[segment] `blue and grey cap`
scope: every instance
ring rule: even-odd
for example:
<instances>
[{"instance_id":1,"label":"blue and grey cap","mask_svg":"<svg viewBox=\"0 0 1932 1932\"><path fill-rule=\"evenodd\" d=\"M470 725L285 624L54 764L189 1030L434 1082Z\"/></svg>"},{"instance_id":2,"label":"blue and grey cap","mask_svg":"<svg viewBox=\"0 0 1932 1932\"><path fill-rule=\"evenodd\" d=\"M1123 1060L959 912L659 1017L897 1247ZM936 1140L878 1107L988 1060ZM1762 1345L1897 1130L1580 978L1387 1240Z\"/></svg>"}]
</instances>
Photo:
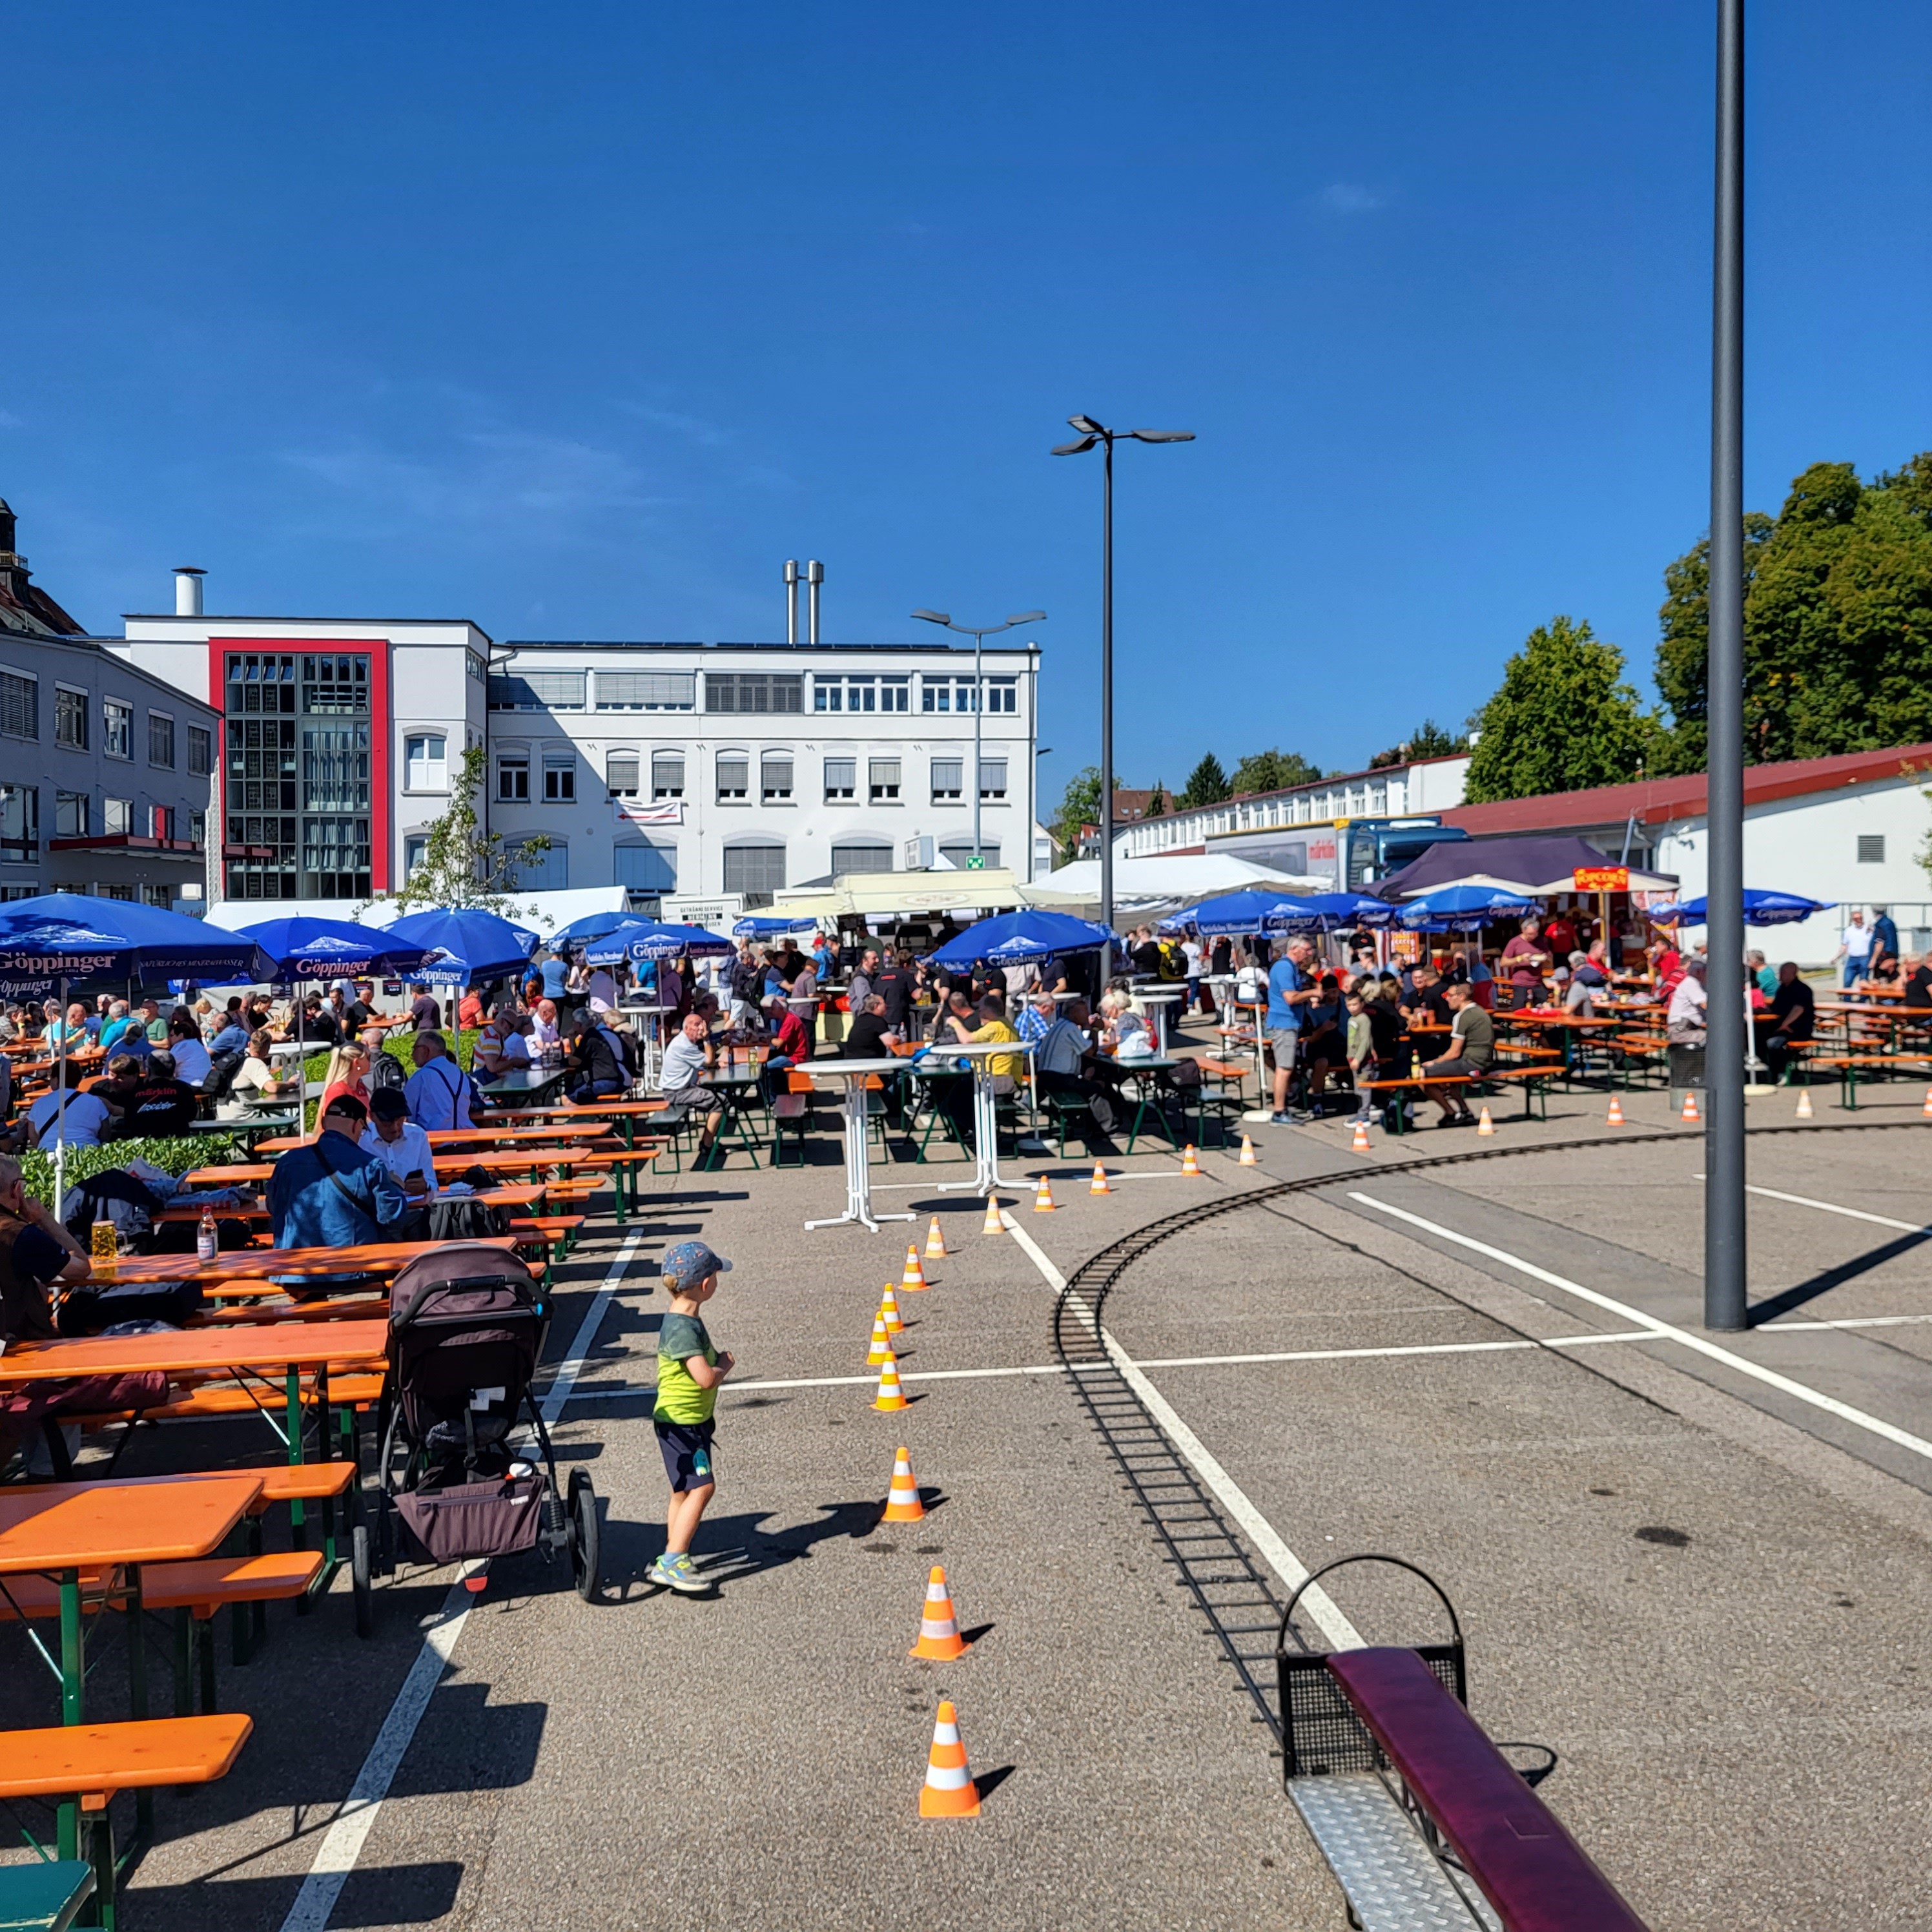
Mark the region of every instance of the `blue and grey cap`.
<instances>
[{"instance_id":1,"label":"blue and grey cap","mask_svg":"<svg viewBox=\"0 0 1932 1932\"><path fill-rule=\"evenodd\" d=\"M716 1273L730 1272L732 1262L721 1257L703 1241L692 1240L678 1243L665 1252L660 1265L661 1276L668 1290L675 1294Z\"/></svg>"}]
</instances>

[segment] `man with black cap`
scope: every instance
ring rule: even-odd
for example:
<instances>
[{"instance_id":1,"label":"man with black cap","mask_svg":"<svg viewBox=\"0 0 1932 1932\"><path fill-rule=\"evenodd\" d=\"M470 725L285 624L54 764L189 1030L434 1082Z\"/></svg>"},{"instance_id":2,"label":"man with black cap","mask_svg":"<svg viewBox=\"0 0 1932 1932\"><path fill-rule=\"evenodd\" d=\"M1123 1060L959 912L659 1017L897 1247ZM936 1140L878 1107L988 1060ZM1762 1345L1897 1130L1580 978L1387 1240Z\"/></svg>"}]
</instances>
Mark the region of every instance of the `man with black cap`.
<instances>
[{"instance_id":1,"label":"man with black cap","mask_svg":"<svg viewBox=\"0 0 1932 1932\"><path fill-rule=\"evenodd\" d=\"M433 1150L426 1132L409 1119L406 1097L400 1088L386 1088L373 1094L369 1102L369 1124L358 1141L362 1149L385 1164L404 1192L413 1201L436 1190L439 1184Z\"/></svg>"}]
</instances>

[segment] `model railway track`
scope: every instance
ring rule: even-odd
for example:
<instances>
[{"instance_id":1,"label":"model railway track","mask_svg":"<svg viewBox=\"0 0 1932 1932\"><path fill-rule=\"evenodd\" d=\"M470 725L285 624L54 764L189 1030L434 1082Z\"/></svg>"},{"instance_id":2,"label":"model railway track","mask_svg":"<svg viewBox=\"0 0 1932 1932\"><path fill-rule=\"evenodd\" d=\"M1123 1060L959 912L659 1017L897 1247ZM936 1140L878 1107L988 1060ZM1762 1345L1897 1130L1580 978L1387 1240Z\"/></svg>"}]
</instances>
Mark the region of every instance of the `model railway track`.
<instances>
[{"instance_id":1,"label":"model railway track","mask_svg":"<svg viewBox=\"0 0 1932 1932\"><path fill-rule=\"evenodd\" d=\"M1660 1131L1504 1148L1480 1148L1370 1167L1357 1166L1249 1189L1161 1218L1096 1253L1071 1276L1056 1301L1053 1317L1054 1351L1166 1561L1206 1620L1208 1630L1279 1746L1281 1737L1274 1649L1286 1599L1128 1380L1105 1329L1105 1306L1114 1288L1154 1250L1221 1216L1367 1175L1408 1174L1527 1154L1685 1140L1681 1132ZM1751 1136L1926 1129L1918 1120L1812 1124L1754 1129Z\"/></svg>"}]
</instances>

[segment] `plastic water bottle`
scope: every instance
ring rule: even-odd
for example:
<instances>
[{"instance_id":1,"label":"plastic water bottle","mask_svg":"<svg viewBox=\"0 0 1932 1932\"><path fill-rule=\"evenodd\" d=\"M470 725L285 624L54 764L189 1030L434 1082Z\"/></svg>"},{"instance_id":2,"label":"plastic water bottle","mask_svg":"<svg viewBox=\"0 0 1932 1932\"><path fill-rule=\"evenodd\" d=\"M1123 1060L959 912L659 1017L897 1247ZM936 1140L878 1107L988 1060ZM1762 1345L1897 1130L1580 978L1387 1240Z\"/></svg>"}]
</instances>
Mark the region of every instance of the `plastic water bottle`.
<instances>
[{"instance_id":1,"label":"plastic water bottle","mask_svg":"<svg viewBox=\"0 0 1932 1932\"><path fill-rule=\"evenodd\" d=\"M204 1263L215 1260L218 1252L218 1236L216 1221L211 1209L205 1209L198 1226L196 1240L196 1252L198 1260Z\"/></svg>"}]
</instances>

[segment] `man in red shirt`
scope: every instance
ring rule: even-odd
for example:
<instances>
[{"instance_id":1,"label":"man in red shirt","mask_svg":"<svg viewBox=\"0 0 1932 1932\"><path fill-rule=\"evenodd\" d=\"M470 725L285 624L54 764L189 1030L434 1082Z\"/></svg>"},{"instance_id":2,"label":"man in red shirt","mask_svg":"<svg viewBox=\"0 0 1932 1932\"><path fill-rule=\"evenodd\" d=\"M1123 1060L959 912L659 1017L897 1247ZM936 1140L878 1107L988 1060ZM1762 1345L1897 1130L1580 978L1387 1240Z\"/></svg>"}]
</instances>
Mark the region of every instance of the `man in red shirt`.
<instances>
[{"instance_id":1,"label":"man in red shirt","mask_svg":"<svg viewBox=\"0 0 1932 1932\"><path fill-rule=\"evenodd\" d=\"M1522 920L1519 934L1507 943L1502 956L1502 966L1513 990L1512 1004L1520 1006L1533 1004L1543 988L1543 974L1552 962L1550 944L1542 935L1541 921L1533 914Z\"/></svg>"},{"instance_id":2,"label":"man in red shirt","mask_svg":"<svg viewBox=\"0 0 1932 1932\"><path fill-rule=\"evenodd\" d=\"M1578 938L1576 928L1566 913L1559 909L1551 915L1544 930L1546 950L1552 959L1566 962L1570 952L1578 949Z\"/></svg>"},{"instance_id":3,"label":"man in red shirt","mask_svg":"<svg viewBox=\"0 0 1932 1932\"><path fill-rule=\"evenodd\" d=\"M768 1049L767 1064L775 1068L782 1062L788 1066L811 1057L810 1042L802 1018L781 1000L772 1000L767 1010L775 1030Z\"/></svg>"}]
</instances>

